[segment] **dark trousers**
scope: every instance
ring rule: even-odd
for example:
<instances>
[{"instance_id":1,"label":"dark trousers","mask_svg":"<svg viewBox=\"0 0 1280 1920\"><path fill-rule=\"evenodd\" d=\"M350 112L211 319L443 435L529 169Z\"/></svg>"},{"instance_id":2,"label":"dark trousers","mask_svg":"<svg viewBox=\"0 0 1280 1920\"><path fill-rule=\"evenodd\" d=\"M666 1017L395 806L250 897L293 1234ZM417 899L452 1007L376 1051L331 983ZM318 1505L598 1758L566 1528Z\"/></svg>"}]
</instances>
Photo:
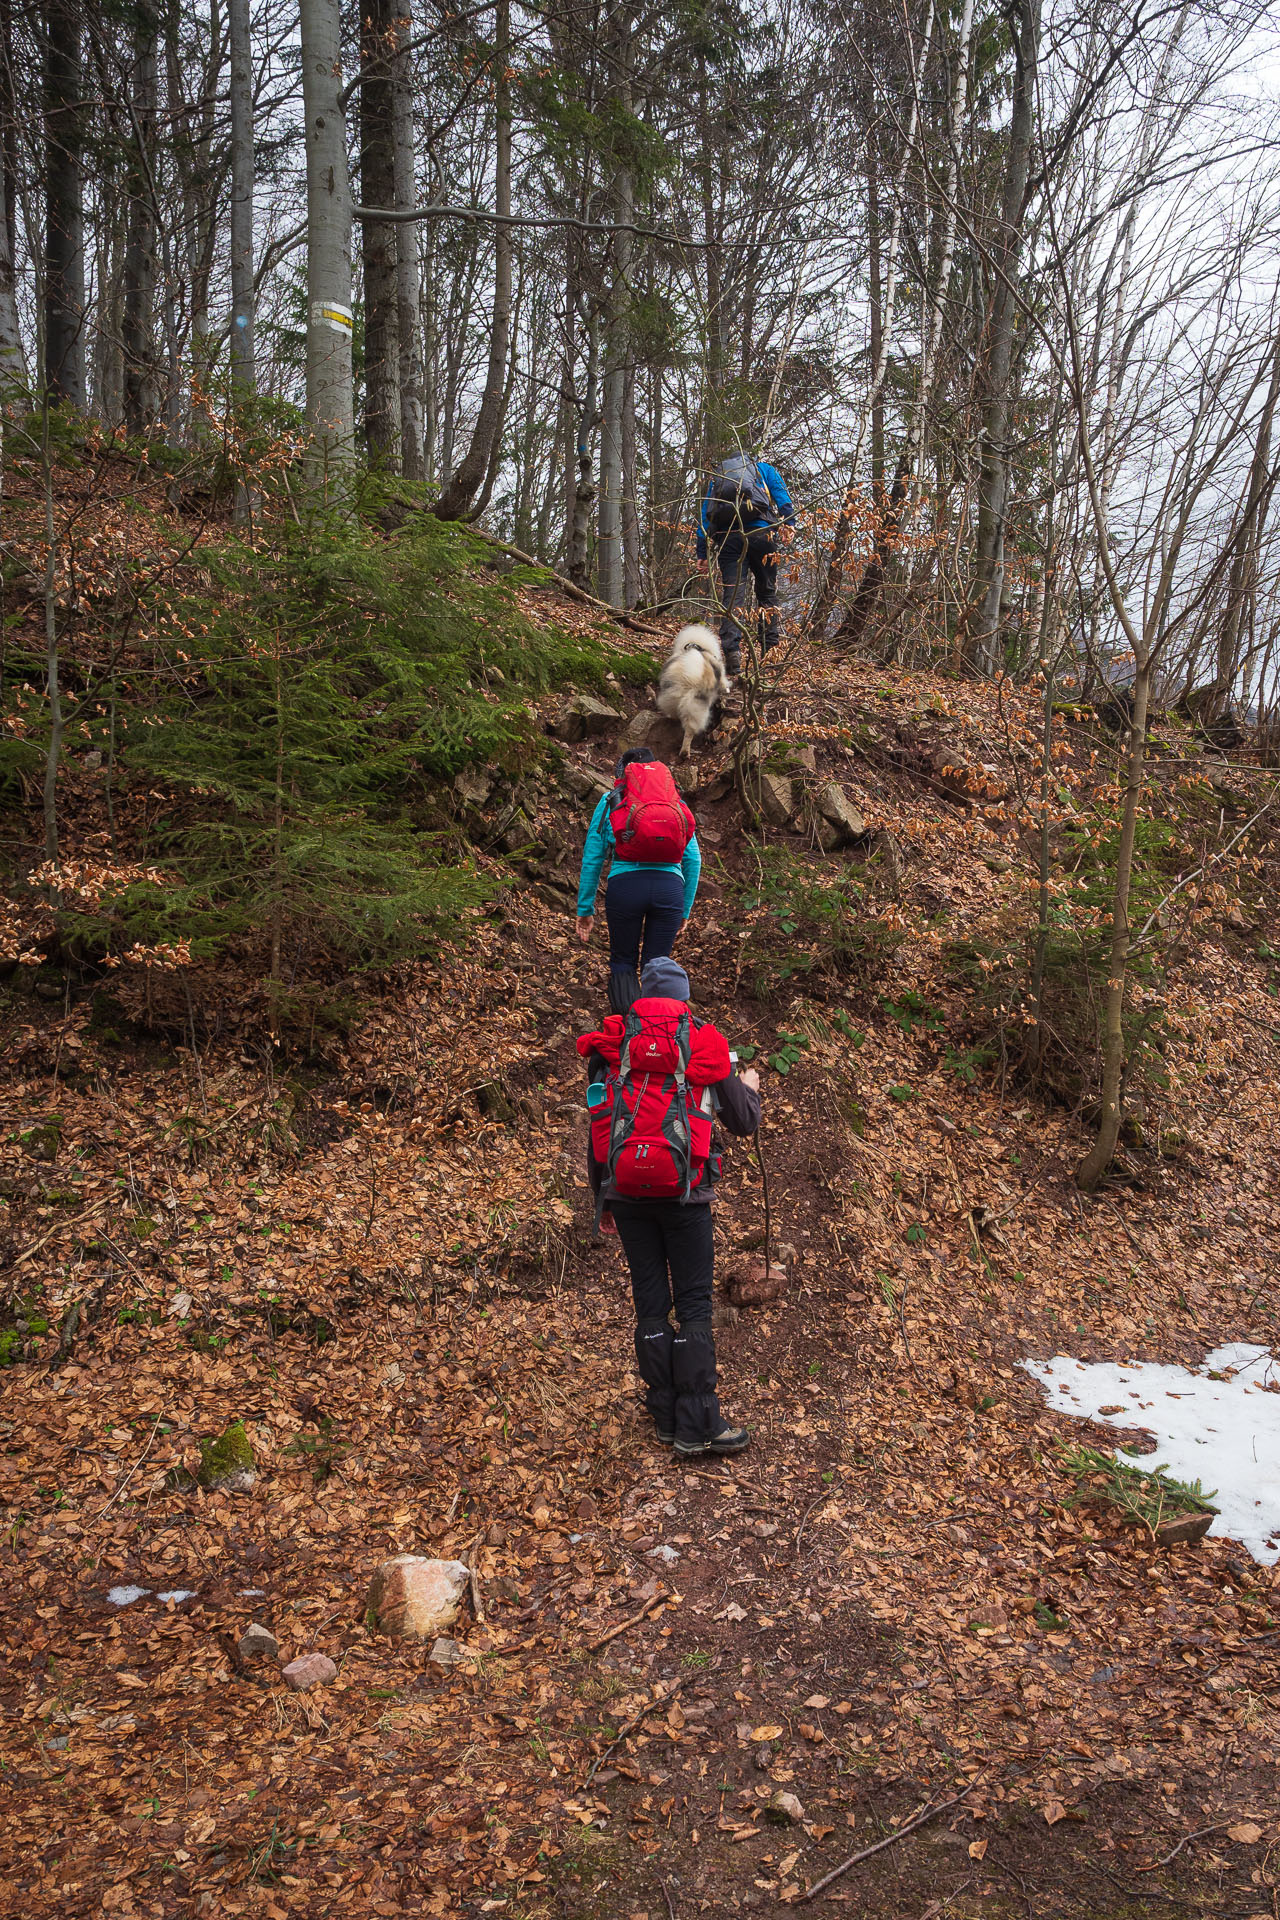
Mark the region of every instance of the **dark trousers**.
<instances>
[{"instance_id":1,"label":"dark trousers","mask_svg":"<svg viewBox=\"0 0 1280 1920\"><path fill-rule=\"evenodd\" d=\"M630 1270L637 1319L635 1345L638 1368L646 1386L646 1403L660 1431L690 1442L703 1441L723 1431L725 1424L716 1393L716 1356L711 1322L714 1267L713 1227L710 1203L614 1200L611 1207ZM678 1329L669 1322L673 1312Z\"/></svg>"},{"instance_id":2,"label":"dark trousers","mask_svg":"<svg viewBox=\"0 0 1280 1920\"><path fill-rule=\"evenodd\" d=\"M724 607L719 630L720 643L727 654L737 653L743 630L740 615L746 611L750 590L748 580L754 583L756 603L765 615L765 648L776 643L778 570L778 553L769 527L745 533L733 532L725 536L716 549L722 580L722 596Z\"/></svg>"},{"instance_id":3,"label":"dark trousers","mask_svg":"<svg viewBox=\"0 0 1280 1920\"><path fill-rule=\"evenodd\" d=\"M606 887L605 910L610 942L610 966L614 971L640 972L647 961L656 957L669 957L683 918L684 886L683 875L659 869L639 869L633 873L611 874Z\"/></svg>"}]
</instances>

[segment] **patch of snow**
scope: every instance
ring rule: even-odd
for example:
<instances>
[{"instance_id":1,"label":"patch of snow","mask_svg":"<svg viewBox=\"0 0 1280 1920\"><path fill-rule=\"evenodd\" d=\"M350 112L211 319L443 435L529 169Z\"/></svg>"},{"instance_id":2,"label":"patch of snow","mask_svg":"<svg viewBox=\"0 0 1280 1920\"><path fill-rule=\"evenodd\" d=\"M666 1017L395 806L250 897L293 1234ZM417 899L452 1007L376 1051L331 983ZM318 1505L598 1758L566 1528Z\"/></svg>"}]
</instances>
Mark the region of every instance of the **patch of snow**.
<instances>
[{"instance_id":1,"label":"patch of snow","mask_svg":"<svg viewBox=\"0 0 1280 1920\"><path fill-rule=\"evenodd\" d=\"M266 1591L262 1589L255 1588L239 1590L239 1597L263 1597Z\"/></svg>"},{"instance_id":2,"label":"patch of snow","mask_svg":"<svg viewBox=\"0 0 1280 1920\"><path fill-rule=\"evenodd\" d=\"M1141 1457L1117 1448L1117 1459L1151 1472L1158 1464L1174 1479L1199 1483L1219 1511L1208 1531L1240 1541L1256 1561L1271 1565L1280 1559L1280 1393L1270 1389L1280 1378L1280 1364L1268 1348L1234 1342L1212 1351L1193 1373L1177 1365L1084 1363L1062 1354L1049 1361L1023 1360L1018 1364L1041 1383L1050 1402L1064 1412L1120 1428L1138 1426L1150 1430L1157 1440L1157 1453Z\"/></svg>"},{"instance_id":3,"label":"patch of snow","mask_svg":"<svg viewBox=\"0 0 1280 1920\"><path fill-rule=\"evenodd\" d=\"M659 1558L669 1565L673 1564L681 1557L678 1549L664 1542L648 1550L646 1557Z\"/></svg>"},{"instance_id":4,"label":"patch of snow","mask_svg":"<svg viewBox=\"0 0 1280 1920\"><path fill-rule=\"evenodd\" d=\"M119 1607L129 1606L148 1594L150 1590L134 1585L124 1585L111 1588L106 1596L110 1604Z\"/></svg>"},{"instance_id":5,"label":"patch of snow","mask_svg":"<svg viewBox=\"0 0 1280 1920\"><path fill-rule=\"evenodd\" d=\"M196 1590L177 1589L159 1592L156 1597L162 1602L180 1603L196 1596Z\"/></svg>"}]
</instances>

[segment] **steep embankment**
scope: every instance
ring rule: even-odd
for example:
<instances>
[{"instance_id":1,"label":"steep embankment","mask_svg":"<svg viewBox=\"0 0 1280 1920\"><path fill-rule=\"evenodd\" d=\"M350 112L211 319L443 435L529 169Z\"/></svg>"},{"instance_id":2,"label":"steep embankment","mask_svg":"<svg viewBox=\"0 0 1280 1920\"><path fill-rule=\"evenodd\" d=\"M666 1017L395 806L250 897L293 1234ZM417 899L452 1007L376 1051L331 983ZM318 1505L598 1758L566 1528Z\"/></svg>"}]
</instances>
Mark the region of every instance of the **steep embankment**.
<instances>
[{"instance_id":1,"label":"steep embankment","mask_svg":"<svg viewBox=\"0 0 1280 1920\"><path fill-rule=\"evenodd\" d=\"M501 1912L513 1916L771 1912L935 1797L964 1802L841 1879L830 1894L851 1913L1120 1915L1166 1903L1242 1916L1271 1906L1277 1745L1273 1576L1228 1538L1166 1548L1081 1493L1061 1448L1116 1435L1057 1415L1017 1361L1055 1354L1196 1361L1227 1339L1276 1343L1274 868L1262 837L1229 876L1175 883L1256 807L1261 775L1206 762L1174 734L1155 768L1147 849L1168 1020L1135 1069L1142 1097L1114 1183L1095 1200L1073 1190L1091 1072L1089 924L1105 880L1110 811L1085 717L1061 715L1044 1057L1033 1075L1024 1000L1035 876L1033 717L996 692L806 657L789 668L770 706L760 834L748 837L723 750L695 761L707 879L684 951L705 1013L763 1065L771 1219L792 1279L775 1304L722 1317L723 1399L755 1436L744 1459L683 1469L652 1443L629 1381L630 1316L618 1253L589 1242L574 1034L598 1014L603 955L574 939L569 894L582 824L635 697L601 683L619 718L584 712L554 760L493 779L462 773L451 804L507 889L439 959L401 973L308 1068L235 1044L149 1041L89 992L53 1009L10 1005L4 1113L22 1363L5 1375L10 1574L5 1848L24 1911L68 1914ZM360 1620L367 1576L387 1552L414 1549L469 1557L483 1610L454 1669L369 1635ZM235 1416L245 1421L259 1472L250 1494L174 1491L168 1475ZM269 1621L287 1654L320 1650L340 1666L332 1686L292 1695L235 1651L251 1618ZM725 1273L760 1244L762 1176L742 1147L731 1152L718 1225ZM121 1610L106 1595L121 1584L150 1590ZM58 1311L82 1302L58 1357Z\"/></svg>"}]
</instances>

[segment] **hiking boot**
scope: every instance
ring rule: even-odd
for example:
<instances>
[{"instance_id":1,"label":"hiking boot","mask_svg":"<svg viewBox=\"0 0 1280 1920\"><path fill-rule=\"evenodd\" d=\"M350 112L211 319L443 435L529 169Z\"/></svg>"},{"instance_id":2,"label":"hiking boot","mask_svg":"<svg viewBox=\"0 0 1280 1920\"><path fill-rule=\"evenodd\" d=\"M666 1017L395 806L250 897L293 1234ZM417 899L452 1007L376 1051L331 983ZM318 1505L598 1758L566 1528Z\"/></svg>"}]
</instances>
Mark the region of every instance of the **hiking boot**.
<instances>
[{"instance_id":1,"label":"hiking boot","mask_svg":"<svg viewBox=\"0 0 1280 1920\"><path fill-rule=\"evenodd\" d=\"M726 1426L720 1433L708 1439L695 1441L676 1439L674 1443L674 1452L681 1457L691 1457L707 1453L730 1455L744 1451L749 1444L750 1435L746 1430Z\"/></svg>"},{"instance_id":2,"label":"hiking boot","mask_svg":"<svg viewBox=\"0 0 1280 1920\"><path fill-rule=\"evenodd\" d=\"M726 646L723 650L724 663L726 672L730 677L739 677L741 670L741 659L739 647L730 648Z\"/></svg>"},{"instance_id":3,"label":"hiking boot","mask_svg":"<svg viewBox=\"0 0 1280 1920\"><path fill-rule=\"evenodd\" d=\"M660 1426L655 1426L655 1437L658 1442L664 1445L673 1445L675 1441L675 1431L666 1431Z\"/></svg>"}]
</instances>

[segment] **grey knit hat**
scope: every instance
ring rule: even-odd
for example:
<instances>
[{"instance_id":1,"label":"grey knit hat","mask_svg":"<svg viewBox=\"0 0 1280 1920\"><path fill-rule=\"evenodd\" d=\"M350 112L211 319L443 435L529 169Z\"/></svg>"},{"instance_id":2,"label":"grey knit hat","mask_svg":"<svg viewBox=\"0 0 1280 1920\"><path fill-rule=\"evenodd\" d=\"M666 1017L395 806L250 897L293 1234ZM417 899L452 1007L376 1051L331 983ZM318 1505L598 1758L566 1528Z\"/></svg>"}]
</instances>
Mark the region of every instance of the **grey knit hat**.
<instances>
[{"instance_id":1,"label":"grey knit hat","mask_svg":"<svg viewBox=\"0 0 1280 1920\"><path fill-rule=\"evenodd\" d=\"M671 958L658 956L649 961L644 967L641 982L645 996L673 999L688 1002L691 995L690 981L684 969Z\"/></svg>"}]
</instances>

